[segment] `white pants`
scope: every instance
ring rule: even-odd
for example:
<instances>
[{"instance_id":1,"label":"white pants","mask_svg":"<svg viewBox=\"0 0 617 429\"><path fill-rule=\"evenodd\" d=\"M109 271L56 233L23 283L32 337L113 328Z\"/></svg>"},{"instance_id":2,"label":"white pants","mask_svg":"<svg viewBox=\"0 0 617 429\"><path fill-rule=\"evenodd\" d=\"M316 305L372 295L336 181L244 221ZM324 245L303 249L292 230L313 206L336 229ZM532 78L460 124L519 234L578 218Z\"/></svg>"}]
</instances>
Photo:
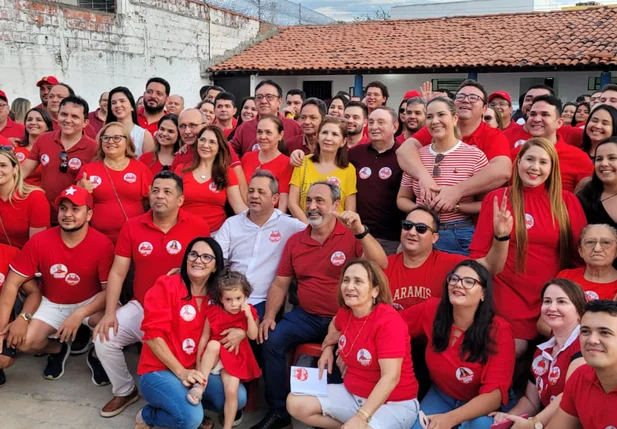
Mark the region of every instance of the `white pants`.
<instances>
[{"instance_id":1,"label":"white pants","mask_svg":"<svg viewBox=\"0 0 617 429\"><path fill-rule=\"evenodd\" d=\"M128 369L123 350L123 348L137 342L142 340L143 334L140 327L144 317L144 311L142 305L136 300L132 300L124 306L119 308L115 314L118 320L118 331L116 336L110 328L110 340L101 342L98 336L94 342L96 353L111 382L112 388L112 392L114 396L128 396L133 390L135 386L134 380Z\"/></svg>"},{"instance_id":2,"label":"white pants","mask_svg":"<svg viewBox=\"0 0 617 429\"><path fill-rule=\"evenodd\" d=\"M82 302L75 304L58 304L54 303L45 297L43 297L39 307L32 317L45 323L57 330L72 313L82 307L92 302L95 297L92 297ZM90 316L83 319L82 324L89 326L88 323Z\"/></svg>"}]
</instances>

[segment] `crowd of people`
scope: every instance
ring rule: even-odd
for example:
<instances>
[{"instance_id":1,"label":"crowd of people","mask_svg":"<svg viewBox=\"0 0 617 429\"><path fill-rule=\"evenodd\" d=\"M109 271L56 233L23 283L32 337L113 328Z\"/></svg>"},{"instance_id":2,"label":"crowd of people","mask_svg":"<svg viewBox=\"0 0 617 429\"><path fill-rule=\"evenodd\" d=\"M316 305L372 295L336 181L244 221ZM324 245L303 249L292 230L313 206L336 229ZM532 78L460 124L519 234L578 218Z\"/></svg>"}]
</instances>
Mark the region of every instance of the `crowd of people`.
<instances>
[{"instance_id":1,"label":"crowd of people","mask_svg":"<svg viewBox=\"0 0 617 429\"><path fill-rule=\"evenodd\" d=\"M517 429L616 428L617 422L617 84L564 104L549 86L535 85L522 94L516 112L507 91L488 93L480 82L466 79L454 93L425 85L404 95L397 111L387 105L391 95L383 82L370 82L360 97L341 92L326 101L294 88L286 93L272 79L259 82L254 95L239 101L222 86L203 86L198 105L190 108L163 77L150 78L137 102L128 87L116 87L101 94L96 111L67 84L47 75L38 82L41 104L31 108L28 99L12 100L0 89L0 386L11 381L9 368L25 353L47 356L43 377L52 381L63 376L67 358L85 353L93 384L111 387L112 397L99 411L103 418L118 416L142 396L148 404L136 413L135 428L209 429L215 425L203 409L214 411L225 429L238 425L253 388L262 376L268 412L252 429L276 429L288 426L293 417L314 428L432 429L510 427ZM319 378L328 377L326 397L290 394L290 354L306 343L319 349ZM137 344L140 355L136 381L125 359L125 348Z\"/></svg>"}]
</instances>

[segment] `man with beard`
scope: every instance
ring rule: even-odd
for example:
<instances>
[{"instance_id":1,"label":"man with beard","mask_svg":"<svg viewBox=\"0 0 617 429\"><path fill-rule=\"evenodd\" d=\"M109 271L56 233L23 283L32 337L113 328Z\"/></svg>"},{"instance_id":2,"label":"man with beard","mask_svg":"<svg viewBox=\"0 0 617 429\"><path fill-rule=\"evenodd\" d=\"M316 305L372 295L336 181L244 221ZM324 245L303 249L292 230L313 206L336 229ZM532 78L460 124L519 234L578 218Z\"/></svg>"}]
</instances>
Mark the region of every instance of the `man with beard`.
<instances>
[{"instance_id":1,"label":"man with beard","mask_svg":"<svg viewBox=\"0 0 617 429\"><path fill-rule=\"evenodd\" d=\"M25 342L17 349L23 352L48 354L48 362L43 374L44 378L51 380L60 378L64 373L65 365L78 329L83 324L92 327L98 323L103 315L102 311L105 307L106 283L113 259L114 248L109 238L89 226L93 203L92 196L85 189L71 185L58 196L55 202L59 207L58 220L59 226L46 230L35 235L26 243L21 252L12 262L0 296L0 333L6 328L20 286L37 273L41 273L42 302L33 315L24 314L24 318L29 321ZM91 349L87 359L94 380L100 385L109 384L107 377Z\"/></svg>"},{"instance_id":2,"label":"man with beard","mask_svg":"<svg viewBox=\"0 0 617 429\"><path fill-rule=\"evenodd\" d=\"M305 154L309 154L313 153L318 144L318 131L321 124L327 113L327 105L321 100L313 97L307 99L302 105L298 122L302 128L302 135L290 138L286 138L285 142L290 153L296 150L302 150Z\"/></svg>"},{"instance_id":3,"label":"man with beard","mask_svg":"<svg viewBox=\"0 0 617 429\"><path fill-rule=\"evenodd\" d=\"M344 113L345 119L347 120L348 130L347 146L349 149L358 145L369 143L370 139L362 133L367 125L368 117L368 109L365 104L360 101L350 101L346 107Z\"/></svg>"},{"instance_id":4,"label":"man with beard","mask_svg":"<svg viewBox=\"0 0 617 429\"><path fill-rule=\"evenodd\" d=\"M153 77L148 80L144 94L144 107L138 111L138 125L147 130L154 136L158 127L158 122L166 113L165 108L170 92L170 85L165 79L158 77Z\"/></svg>"},{"instance_id":5,"label":"man with beard","mask_svg":"<svg viewBox=\"0 0 617 429\"><path fill-rule=\"evenodd\" d=\"M402 143L412 136L422 128L424 127L426 116L426 101L420 96L407 99L406 112L406 121L402 123L403 131L396 139L397 143Z\"/></svg>"},{"instance_id":6,"label":"man with beard","mask_svg":"<svg viewBox=\"0 0 617 429\"><path fill-rule=\"evenodd\" d=\"M259 328L258 342L262 344L266 398L271 411L252 429L280 429L290 424L291 418L286 410L287 384L288 379L286 357L287 352L302 343L321 343L326 336L329 323L338 310L336 295L340 276L345 262L361 256L377 263L384 269L387 265L387 258L384 251L355 212L345 211L339 215L337 211L340 200L340 189L335 185L325 182L315 182L309 188L306 199L306 214L310 225L303 231L295 234L286 242L276 276L267 294L265 314ZM301 304L290 312L284 314L278 324L275 319L284 302L294 276L298 281L298 297Z\"/></svg>"},{"instance_id":7,"label":"man with beard","mask_svg":"<svg viewBox=\"0 0 617 429\"><path fill-rule=\"evenodd\" d=\"M36 85L39 89L39 94L41 103L38 107L42 107L43 109L48 111L48 99L49 93L54 85L57 85L59 82L57 78L53 76L44 76L38 81Z\"/></svg>"}]
</instances>

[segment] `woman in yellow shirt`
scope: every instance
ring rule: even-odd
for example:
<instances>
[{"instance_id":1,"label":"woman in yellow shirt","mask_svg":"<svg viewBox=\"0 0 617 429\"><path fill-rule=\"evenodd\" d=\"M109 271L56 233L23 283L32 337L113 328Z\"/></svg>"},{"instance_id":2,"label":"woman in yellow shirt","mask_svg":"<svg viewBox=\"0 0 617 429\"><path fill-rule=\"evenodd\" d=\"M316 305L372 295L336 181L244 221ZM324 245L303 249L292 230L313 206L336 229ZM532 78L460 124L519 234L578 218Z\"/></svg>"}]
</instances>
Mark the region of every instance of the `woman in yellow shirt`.
<instances>
[{"instance_id":1,"label":"woman in yellow shirt","mask_svg":"<svg viewBox=\"0 0 617 429\"><path fill-rule=\"evenodd\" d=\"M290 183L289 200L288 207L292 216L308 224L306 213L306 195L311 184L318 181L326 181L338 185L341 190L341 199L338 211L340 214L345 210L356 211L356 172L354 167L348 160L346 141L347 141L347 127L345 122L339 118L327 116L321 124L318 133L318 145L313 154L304 157L301 166L294 169Z\"/></svg>"}]
</instances>

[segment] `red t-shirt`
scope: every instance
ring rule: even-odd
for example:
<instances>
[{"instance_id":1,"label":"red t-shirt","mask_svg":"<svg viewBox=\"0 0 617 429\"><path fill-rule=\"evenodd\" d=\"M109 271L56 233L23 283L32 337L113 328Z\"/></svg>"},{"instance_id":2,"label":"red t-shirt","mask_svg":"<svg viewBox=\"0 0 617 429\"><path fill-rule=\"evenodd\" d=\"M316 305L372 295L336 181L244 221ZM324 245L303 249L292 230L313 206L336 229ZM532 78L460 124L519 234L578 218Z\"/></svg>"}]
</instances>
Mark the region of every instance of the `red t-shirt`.
<instances>
[{"instance_id":1,"label":"red t-shirt","mask_svg":"<svg viewBox=\"0 0 617 429\"><path fill-rule=\"evenodd\" d=\"M501 130L488 126L482 121L476 130L471 134L463 137L462 141L468 145L475 146L483 152L489 161L498 156L510 156L510 147L504 134ZM432 141L432 137L426 126L412 136L424 146L429 145Z\"/></svg>"},{"instance_id":2,"label":"red t-shirt","mask_svg":"<svg viewBox=\"0 0 617 429\"><path fill-rule=\"evenodd\" d=\"M234 186L238 186L238 180L232 166L228 170L228 183L226 189L218 190L212 179L200 184L195 178L192 171L182 173L185 166L178 166L174 172L183 178L184 190L185 201L182 207L188 212L201 217L208 223L211 231L218 231L226 219L225 204L227 201L227 189Z\"/></svg>"},{"instance_id":3,"label":"red t-shirt","mask_svg":"<svg viewBox=\"0 0 617 429\"><path fill-rule=\"evenodd\" d=\"M582 365L571 375L566 384L560 405L560 408L571 416L578 418L583 428L613 429L617 424L617 389L613 389L610 393L606 393L601 384L597 376L595 369L587 365Z\"/></svg>"},{"instance_id":4,"label":"red t-shirt","mask_svg":"<svg viewBox=\"0 0 617 429\"><path fill-rule=\"evenodd\" d=\"M8 139L15 138L21 140L25 137L25 127L21 124L14 121L7 117L7 122L4 128L0 129L0 135Z\"/></svg>"},{"instance_id":5,"label":"red t-shirt","mask_svg":"<svg viewBox=\"0 0 617 429\"><path fill-rule=\"evenodd\" d=\"M13 260L18 253L19 255L19 249L4 244L0 244L0 292L2 289L2 287L8 274L10 265Z\"/></svg>"},{"instance_id":6,"label":"red t-shirt","mask_svg":"<svg viewBox=\"0 0 617 429\"><path fill-rule=\"evenodd\" d=\"M548 406L556 397L563 392L566 382L566 376L571 362L576 359L582 357L579 338L580 327L577 327L572 333L564 346L558 353L554 360L552 354L555 343L554 337L549 341L539 345L534 355L531 369L532 373L535 378L535 385L542 403L544 407Z\"/></svg>"},{"instance_id":7,"label":"red t-shirt","mask_svg":"<svg viewBox=\"0 0 617 429\"><path fill-rule=\"evenodd\" d=\"M522 145L529 139L533 137L528 133L523 126L507 128L504 132L512 150ZM582 146L582 142L584 131L582 128L567 126L561 126L558 130L557 134L562 137L567 144L578 147Z\"/></svg>"},{"instance_id":8,"label":"red t-shirt","mask_svg":"<svg viewBox=\"0 0 617 429\"><path fill-rule=\"evenodd\" d=\"M545 282L554 277L560 271L559 250L559 231L557 221L553 224L548 194L544 186L533 188L523 188L524 207L527 230L527 253L525 272L516 272L516 238L514 233L511 234L506 262L502 272L494 276L494 302L496 313L503 317L511 323L515 338L530 340L537 336L536 322L540 315L541 299L541 290ZM504 195L504 188L490 192L484 199L470 249L470 258L475 259L484 257L491 248L493 240L493 199L496 195L500 203ZM581 230L588 223L579 201L571 192L563 191L562 197L568 211L571 235L571 243L578 243ZM510 188L508 188L508 209L514 213L511 205ZM577 259L575 245L572 254L573 259Z\"/></svg>"},{"instance_id":9,"label":"red t-shirt","mask_svg":"<svg viewBox=\"0 0 617 429\"><path fill-rule=\"evenodd\" d=\"M30 192L27 198L19 200L15 194L12 203L8 200L4 201L0 200L0 214L4 227L0 224L0 242L6 244L17 247L22 248L29 238L29 228L46 228L50 226L50 207L44 193L38 189Z\"/></svg>"},{"instance_id":10,"label":"red t-shirt","mask_svg":"<svg viewBox=\"0 0 617 429\"><path fill-rule=\"evenodd\" d=\"M146 152L139 157L139 161L146 165L150 170L152 172L153 176L159 173L164 167L158 158L155 162L154 159L154 152Z\"/></svg>"},{"instance_id":11,"label":"red t-shirt","mask_svg":"<svg viewBox=\"0 0 617 429\"><path fill-rule=\"evenodd\" d=\"M584 178L591 176L594 170L594 166L589 157L586 153L576 147L565 143L563 139L558 136L558 140L555 146L557 152L562 181L563 190L573 192L579 182ZM512 150L512 159L515 160L520 150L520 146Z\"/></svg>"},{"instance_id":12,"label":"red t-shirt","mask_svg":"<svg viewBox=\"0 0 617 429\"><path fill-rule=\"evenodd\" d=\"M29 176L23 181L34 186L41 187L41 177L42 165L39 164L35 170L29 174ZM30 151L27 147L16 146L14 150L16 156L21 164L27 159Z\"/></svg>"},{"instance_id":13,"label":"red t-shirt","mask_svg":"<svg viewBox=\"0 0 617 429\"><path fill-rule=\"evenodd\" d=\"M188 146L185 153L176 153L174 160L169 170L176 171L178 166L183 166L188 163L189 165L193 162L194 152L191 146ZM233 149L230 146L231 160L232 162L230 166L232 168L236 167L241 165L240 159Z\"/></svg>"},{"instance_id":14,"label":"red t-shirt","mask_svg":"<svg viewBox=\"0 0 617 429\"><path fill-rule=\"evenodd\" d=\"M384 271L388 279L395 309L401 310L422 302L432 297L441 298L446 277L457 264L468 258L462 255L453 254L436 250L433 250L421 266L414 268L409 268L404 265L404 253L393 254L388 257L388 266Z\"/></svg>"},{"instance_id":15,"label":"red t-shirt","mask_svg":"<svg viewBox=\"0 0 617 429\"><path fill-rule=\"evenodd\" d=\"M280 154L272 160L262 165L259 160L259 151L253 151L245 154L242 158L242 167L248 184L257 169L270 171L277 179L280 193L289 193L289 184L293 172L293 168L290 163L290 158L284 154Z\"/></svg>"},{"instance_id":16,"label":"red t-shirt","mask_svg":"<svg viewBox=\"0 0 617 429\"><path fill-rule=\"evenodd\" d=\"M41 290L43 295L52 302L58 304L75 304L80 303L92 297L101 291L101 283L106 283L113 260L113 245L109 239L93 228L89 228L86 237L76 246L70 249L62 240L60 227L54 227L34 235L26 244L19 255L11 262L11 269L23 277L29 278L39 271L42 275Z\"/></svg>"},{"instance_id":17,"label":"red t-shirt","mask_svg":"<svg viewBox=\"0 0 617 429\"><path fill-rule=\"evenodd\" d=\"M65 151L61 141L60 131L55 131L42 134L35 142L27 158L39 162L42 167L41 174L41 185L52 208L52 218L54 223L57 223L57 208L54 203L55 198L65 189L76 182L78 172L82 166L90 162L95 155L97 150L97 143L86 135L82 135L82 139L67 151L67 156L68 168L66 173L62 173L59 168L62 162L60 159L60 153Z\"/></svg>"},{"instance_id":18,"label":"red t-shirt","mask_svg":"<svg viewBox=\"0 0 617 429\"><path fill-rule=\"evenodd\" d=\"M434 320L440 303L440 299L432 298L399 313L407 324L411 337L426 336L428 340L425 357L432 382L447 395L457 400L468 401L481 394L489 393L499 388L502 395L502 404L508 404L508 393L512 380L515 362L515 348L514 337L509 323L498 316L494 316L491 328L492 345L494 353L490 353L486 363L476 362L471 362L461 359L461 348L464 340L465 332L452 325L452 332L461 331L454 344L450 341L450 346L443 352L435 352L432 336Z\"/></svg>"},{"instance_id":19,"label":"red t-shirt","mask_svg":"<svg viewBox=\"0 0 617 429\"><path fill-rule=\"evenodd\" d=\"M143 202L148 196L153 177L152 172L142 163L132 158L124 170L118 171L106 167L102 161L92 162L82 167L77 176L79 182L84 173L93 184L94 188L92 195L94 203L91 226L109 237L115 243L121 228L129 218L141 215L145 212ZM113 187L110 181L110 177L113 182Z\"/></svg>"},{"instance_id":20,"label":"red t-shirt","mask_svg":"<svg viewBox=\"0 0 617 429\"><path fill-rule=\"evenodd\" d=\"M169 368L157 358L148 345L146 341L158 338L163 339L171 352L184 368L194 368L201 336L210 300L208 296L200 297L194 296L189 300L183 299L188 296L187 289L182 280L179 273L172 276L161 275L146 295L144 305L144 317L141 328L144 333L143 338L144 342L137 370L139 375L157 371L168 370Z\"/></svg>"},{"instance_id":21,"label":"red t-shirt","mask_svg":"<svg viewBox=\"0 0 617 429\"><path fill-rule=\"evenodd\" d=\"M557 277L569 279L580 285L585 292L587 301L602 299L603 300L614 300L617 294L617 280L609 283L598 283L587 280L583 277L587 267L580 267L578 268L563 270L557 274Z\"/></svg>"},{"instance_id":22,"label":"red t-shirt","mask_svg":"<svg viewBox=\"0 0 617 429\"><path fill-rule=\"evenodd\" d=\"M334 230L322 244L311 237L312 228L310 224L306 229L291 236L287 242L280 260L276 275L284 277L295 277L298 282L298 297L302 308L308 313L325 317L332 317L337 313L338 309L337 297L339 281L344 264L348 261L361 256L363 252L361 242L355 238L353 233L337 221Z\"/></svg>"},{"instance_id":23,"label":"red t-shirt","mask_svg":"<svg viewBox=\"0 0 617 429\"><path fill-rule=\"evenodd\" d=\"M138 125L143 128L150 132L151 135L154 136L158 129L158 124L159 120L157 120L149 124L147 119L146 119L144 111L145 110L142 106L142 108L138 110L137 117L138 121ZM164 111L164 114L167 114L167 111Z\"/></svg>"},{"instance_id":24,"label":"red t-shirt","mask_svg":"<svg viewBox=\"0 0 617 429\"><path fill-rule=\"evenodd\" d=\"M257 140L257 131L259 116L249 121L243 123L237 128L233 138L229 143L232 148L239 156L243 156L246 153L259 148L259 146L255 147ZM286 141L296 136L302 136L302 130L300 125L295 120L287 118L279 114L279 118L283 121L285 139Z\"/></svg>"},{"instance_id":25,"label":"red t-shirt","mask_svg":"<svg viewBox=\"0 0 617 429\"><path fill-rule=\"evenodd\" d=\"M347 372L344 378L344 385L349 392L363 398L368 398L381 377L380 359L392 359L403 358L400 380L386 401L404 401L416 398L418 391L418 385L414 372L411 357L411 344L406 325L399 315L391 306L384 304L378 304L369 315L362 318L356 318L350 309L341 308L336 312L335 326L341 333L339 340L338 352L347 366Z\"/></svg>"},{"instance_id":26,"label":"red t-shirt","mask_svg":"<svg viewBox=\"0 0 617 429\"><path fill-rule=\"evenodd\" d=\"M208 236L210 235L210 230L206 222L200 217L188 213L180 208L177 222L166 234L153 223L152 210L140 216L129 219L122 228L116 244L115 254L119 256L132 259L135 269L135 275L133 285L134 298L143 304L146 292L155 282L158 277L164 275L172 269L180 267L186 247L194 238Z\"/></svg>"}]
</instances>

